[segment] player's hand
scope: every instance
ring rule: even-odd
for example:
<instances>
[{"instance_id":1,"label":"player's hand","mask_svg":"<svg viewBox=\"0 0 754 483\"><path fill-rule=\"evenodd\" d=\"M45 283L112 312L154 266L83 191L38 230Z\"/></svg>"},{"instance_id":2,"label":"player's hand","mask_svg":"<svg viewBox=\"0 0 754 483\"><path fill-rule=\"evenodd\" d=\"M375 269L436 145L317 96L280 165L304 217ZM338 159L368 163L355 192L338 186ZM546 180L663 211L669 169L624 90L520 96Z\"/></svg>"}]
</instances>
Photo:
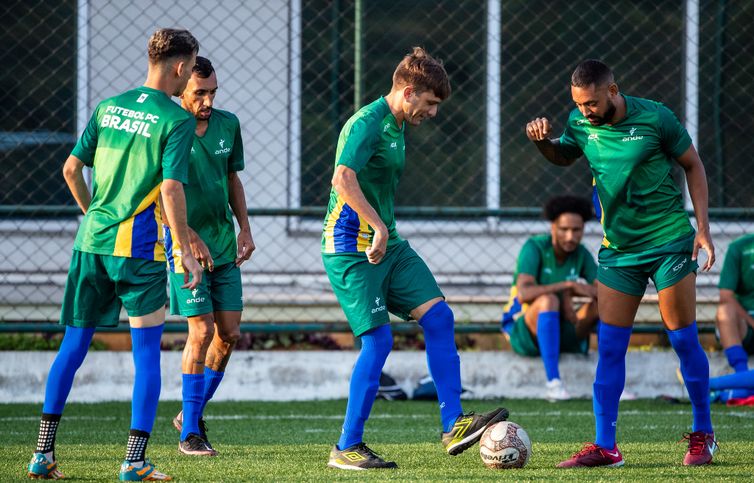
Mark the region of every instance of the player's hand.
<instances>
[{"instance_id":1,"label":"player's hand","mask_svg":"<svg viewBox=\"0 0 754 483\"><path fill-rule=\"evenodd\" d=\"M712 267L715 261L715 252L709 229L707 228L698 230L695 237L692 255L692 260L696 262L700 248L705 251L707 255L707 259L705 263L702 267L702 271L709 271Z\"/></svg>"},{"instance_id":2,"label":"player's hand","mask_svg":"<svg viewBox=\"0 0 754 483\"><path fill-rule=\"evenodd\" d=\"M551 131L551 126L547 118L541 117L533 120L526 125L526 135L530 141L542 141L548 139Z\"/></svg>"},{"instance_id":3,"label":"player's hand","mask_svg":"<svg viewBox=\"0 0 754 483\"><path fill-rule=\"evenodd\" d=\"M191 253L186 253L181 256L181 261L184 272L184 284L181 288L192 290L196 288L201 283L203 274L203 268Z\"/></svg>"},{"instance_id":4,"label":"player's hand","mask_svg":"<svg viewBox=\"0 0 754 483\"><path fill-rule=\"evenodd\" d=\"M208 247L200 237L191 229L189 232L189 241L191 252L198 263L203 267L212 272L214 268L214 261L210 254Z\"/></svg>"},{"instance_id":5,"label":"player's hand","mask_svg":"<svg viewBox=\"0 0 754 483\"><path fill-rule=\"evenodd\" d=\"M250 230L241 230L237 238L237 257L235 261L236 266L240 267L243 263L249 259L256 247L255 246Z\"/></svg>"},{"instance_id":6,"label":"player's hand","mask_svg":"<svg viewBox=\"0 0 754 483\"><path fill-rule=\"evenodd\" d=\"M366 249L366 253L369 263L375 264L379 264L383 258L386 252L386 248L388 237L386 228L379 230L376 229L373 237L371 246Z\"/></svg>"}]
</instances>

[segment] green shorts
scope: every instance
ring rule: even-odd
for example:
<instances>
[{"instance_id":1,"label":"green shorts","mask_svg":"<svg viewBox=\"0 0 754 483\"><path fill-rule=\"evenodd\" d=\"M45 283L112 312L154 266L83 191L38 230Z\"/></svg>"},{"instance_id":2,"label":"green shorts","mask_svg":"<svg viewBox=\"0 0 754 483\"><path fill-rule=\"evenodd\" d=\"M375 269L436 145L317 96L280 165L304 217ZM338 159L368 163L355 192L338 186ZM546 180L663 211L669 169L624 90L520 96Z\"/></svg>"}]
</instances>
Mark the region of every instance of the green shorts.
<instances>
[{"instance_id":1,"label":"green shorts","mask_svg":"<svg viewBox=\"0 0 754 483\"><path fill-rule=\"evenodd\" d=\"M526 324L524 314L516 319L512 328L509 334L511 347L515 353L523 356L534 357L540 356L537 338L529 329ZM571 323L561 317L560 322L560 353L567 353L587 354L589 347L589 338L580 338L576 335L575 326Z\"/></svg>"},{"instance_id":2,"label":"green shorts","mask_svg":"<svg viewBox=\"0 0 754 483\"><path fill-rule=\"evenodd\" d=\"M243 307L241 275L240 268L232 262L214 267L212 272L205 270L200 285L193 290L180 288L184 283L184 274L170 272L170 308L172 314L190 317L221 311L241 311Z\"/></svg>"},{"instance_id":3,"label":"green shorts","mask_svg":"<svg viewBox=\"0 0 754 483\"><path fill-rule=\"evenodd\" d=\"M599 265L598 281L615 290L634 296L643 296L649 279L652 279L658 292L676 284L689 274L696 271L698 267L697 262L691 260L695 234L693 233L668 243L662 246L635 253L621 252L604 247L600 248L598 257Z\"/></svg>"},{"instance_id":4,"label":"green shorts","mask_svg":"<svg viewBox=\"0 0 754 483\"><path fill-rule=\"evenodd\" d=\"M405 320L409 319L411 310L434 298L444 297L428 267L418 254L405 241L388 249L382 261L378 265L370 264L364 254L322 254L323 263L333 290L344 312L354 334L358 336L374 328L389 323L388 311Z\"/></svg>"},{"instance_id":5,"label":"green shorts","mask_svg":"<svg viewBox=\"0 0 754 483\"><path fill-rule=\"evenodd\" d=\"M165 262L150 260L96 254L74 250L69 269L61 310L60 323L82 328L118 326L121 306L125 307L129 317L137 317L150 314L165 306L166 300L166 271Z\"/></svg>"}]
</instances>

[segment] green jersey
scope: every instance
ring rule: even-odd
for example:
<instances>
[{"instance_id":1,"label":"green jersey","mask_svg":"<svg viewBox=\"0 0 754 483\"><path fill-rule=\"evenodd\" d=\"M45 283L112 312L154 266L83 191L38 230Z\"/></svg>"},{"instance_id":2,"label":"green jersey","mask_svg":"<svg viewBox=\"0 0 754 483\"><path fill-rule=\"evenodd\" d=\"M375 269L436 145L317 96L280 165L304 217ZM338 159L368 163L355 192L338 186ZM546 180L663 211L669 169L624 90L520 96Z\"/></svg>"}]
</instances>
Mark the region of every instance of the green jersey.
<instances>
[{"instance_id":1,"label":"green jersey","mask_svg":"<svg viewBox=\"0 0 754 483\"><path fill-rule=\"evenodd\" d=\"M754 311L754 234L749 234L739 238L731 243L728 247L721 272L719 281L718 288L732 290L735 294L737 299L744 309L749 312Z\"/></svg>"},{"instance_id":2,"label":"green jersey","mask_svg":"<svg viewBox=\"0 0 754 483\"><path fill-rule=\"evenodd\" d=\"M583 278L588 283L593 283L597 276L597 266L592 256L586 248L580 244L574 252L570 253L561 264L556 258L550 235L539 235L530 238L526 241L518 255L516 268L513 278L513 283L508 302L504 308L503 323L513 321L528 308L528 304L522 304L518 298L517 289L517 279L520 274L528 274L534 277L538 285L548 285L565 281L575 281Z\"/></svg>"},{"instance_id":3,"label":"green jersey","mask_svg":"<svg viewBox=\"0 0 754 483\"><path fill-rule=\"evenodd\" d=\"M691 145L691 138L670 109L657 102L623 95L626 105L626 116L614 125L594 126L575 108L570 115L564 132L560 138L560 143L568 159L585 155L589 163L595 183L596 193L595 208L601 221L604 233L603 246L619 251L635 252L660 246L689 234L693 229L684 208L681 193L672 177L673 158L679 158Z\"/></svg>"},{"instance_id":4,"label":"green jersey","mask_svg":"<svg viewBox=\"0 0 754 483\"><path fill-rule=\"evenodd\" d=\"M392 247L402 240L397 233L394 214L394 202L396 189L405 164L404 125L399 127L385 99L381 98L362 108L349 119L340 132L335 159L335 166L344 165L356 171L359 185L366 199L375 210L388 229L389 235L387 246ZM323 253L363 253L371 244L375 230L331 188L329 203L323 229L322 246Z\"/></svg>"},{"instance_id":5,"label":"green jersey","mask_svg":"<svg viewBox=\"0 0 754 483\"><path fill-rule=\"evenodd\" d=\"M238 117L231 113L213 108L205 134L200 137L194 135L191 150L189 168L189 181L185 187L188 225L197 233L207 246L216 266L235 261L237 249L233 217L229 204L229 193L228 174L244 170L243 148ZM172 237L168 228L165 229L165 246L171 271L182 274L182 265L179 260L180 246Z\"/></svg>"},{"instance_id":6,"label":"green jersey","mask_svg":"<svg viewBox=\"0 0 754 483\"><path fill-rule=\"evenodd\" d=\"M162 242L161 215L158 201L162 179L171 179L186 183L188 179L188 160L195 124L194 119L162 91L142 86L101 102L97 107L71 154L92 168L92 200L77 233L74 249L90 253L164 261L166 259Z\"/></svg>"}]
</instances>

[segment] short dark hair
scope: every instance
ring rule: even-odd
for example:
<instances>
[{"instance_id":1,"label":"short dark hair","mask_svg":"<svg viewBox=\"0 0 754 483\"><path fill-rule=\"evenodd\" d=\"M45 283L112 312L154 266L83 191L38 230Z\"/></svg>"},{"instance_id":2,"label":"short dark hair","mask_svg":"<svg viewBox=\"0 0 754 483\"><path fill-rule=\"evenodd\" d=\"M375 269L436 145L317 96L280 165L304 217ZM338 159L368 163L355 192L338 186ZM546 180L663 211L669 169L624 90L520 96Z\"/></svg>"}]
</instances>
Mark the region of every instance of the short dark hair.
<instances>
[{"instance_id":1,"label":"short dark hair","mask_svg":"<svg viewBox=\"0 0 754 483\"><path fill-rule=\"evenodd\" d=\"M580 197L567 195L554 197L547 201L544 207L544 214L545 218L552 222L556 220L564 213L573 213L581 216L584 222L589 221L593 215L593 209L592 204L588 199Z\"/></svg>"},{"instance_id":2,"label":"short dark hair","mask_svg":"<svg viewBox=\"0 0 754 483\"><path fill-rule=\"evenodd\" d=\"M579 64L574 71L571 77L571 85L575 87L585 88L592 85L601 86L615 82L612 70L605 64L599 60L593 59L587 59Z\"/></svg>"},{"instance_id":3,"label":"short dark hair","mask_svg":"<svg viewBox=\"0 0 754 483\"><path fill-rule=\"evenodd\" d=\"M431 91L438 97L443 100L450 96L451 90L449 79L441 60L436 59L427 53L426 50L420 47L414 47L412 53L406 55L397 67L393 75L393 86L401 86L412 85L418 93L427 91Z\"/></svg>"},{"instance_id":4,"label":"short dark hair","mask_svg":"<svg viewBox=\"0 0 754 483\"><path fill-rule=\"evenodd\" d=\"M196 38L187 30L167 28L160 28L153 33L148 42L148 52L150 63L160 63L172 58L179 57L189 57L199 52L199 44Z\"/></svg>"},{"instance_id":5,"label":"short dark hair","mask_svg":"<svg viewBox=\"0 0 754 483\"><path fill-rule=\"evenodd\" d=\"M197 75L201 78L205 79L210 77L215 70L210 60L206 58L201 56L196 56L196 62L191 72L198 74Z\"/></svg>"}]
</instances>

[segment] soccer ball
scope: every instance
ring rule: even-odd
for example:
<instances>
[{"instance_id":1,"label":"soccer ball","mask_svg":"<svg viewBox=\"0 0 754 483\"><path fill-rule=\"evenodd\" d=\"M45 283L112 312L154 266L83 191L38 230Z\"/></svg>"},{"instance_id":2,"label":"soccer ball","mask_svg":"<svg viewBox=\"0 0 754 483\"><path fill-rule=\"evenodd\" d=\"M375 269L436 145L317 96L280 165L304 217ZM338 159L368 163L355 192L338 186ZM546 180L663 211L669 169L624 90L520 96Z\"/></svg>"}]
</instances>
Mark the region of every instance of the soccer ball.
<instances>
[{"instance_id":1,"label":"soccer ball","mask_svg":"<svg viewBox=\"0 0 754 483\"><path fill-rule=\"evenodd\" d=\"M480 441L480 455L483 462L487 467L494 469L523 468L528 461L532 451L530 438L524 429L516 423L508 421L503 421L494 424L485 430Z\"/></svg>"}]
</instances>

